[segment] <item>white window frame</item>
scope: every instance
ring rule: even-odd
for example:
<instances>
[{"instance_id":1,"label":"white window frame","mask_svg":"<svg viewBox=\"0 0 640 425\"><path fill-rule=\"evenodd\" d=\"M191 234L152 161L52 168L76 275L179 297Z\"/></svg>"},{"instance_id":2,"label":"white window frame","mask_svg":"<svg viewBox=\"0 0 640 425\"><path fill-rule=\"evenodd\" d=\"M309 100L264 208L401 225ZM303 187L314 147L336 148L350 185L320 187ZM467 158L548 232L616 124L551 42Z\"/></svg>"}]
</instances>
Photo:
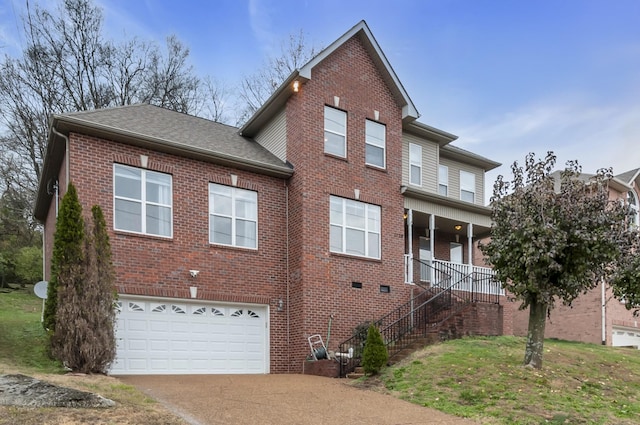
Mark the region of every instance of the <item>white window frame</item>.
<instances>
[{"instance_id":1,"label":"white window frame","mask_svg":"<svg viewBox=\"0 0 640 425\"><path fill-rule=\"evenodd\" d=\"M258 237L259 233L258 224L258 195L255 191L209 182L209 243L215 245L228 246L256 250L258 249ZM213 219L217 217L230 220L231 226L230 232L231 242L227 243L213 240ZM255 225L254 246L238 244L238 221L254 223ZM218 189L230 192L230 213L216 211L215 204L215 190ZM239 216L237 208L237 200L242 199L247 200L252 198L253 202L252 216L244 217Z\"/></svg>"},{"instance_id":2,"label":"white window frame","mask_svg":"<svg viewBox=\"0 0 640 425\"><path fill-rule=\"evenodd\" d=\"M347 116L346 112L338 109L326 106L324 108L324 152L331 155L346 158L347 148ZM333 149L331 144L329 144L329 137L337 137L342 139L341 152Z\"/></svg>"},{"instance_id":3,"label":"white window frame","mask_svg":"<svg viewBox=\"0 0 640 425\"><path fill-rule=\"evenodd\" d=\"M460 170L460 200L467 202L475 203L476 195L476 186L475 188L476 180L476 175L473 173L464 170ZM472 200L467 199L464 197L469 195L468 194L471 194Z\"/></svg>"},{"instance_id":4,"label":"white window frame","mask_svg":"<svg viewBox=\"0 0 640 425\"><path fill-rule=\"evenodd\" d=\"M409 143L409 184L417 186L422 186L422 146L418 144ZM414 174L413 169L416 169L417 177L417 182L413 180Z\"/></svg>"},{"instance_id":5,"label":"white window frame","mask_svg":"<svg viewBox=\"0 0 640 425\"><path fill-rule=\"evenodd\" d=\"M367 119L365 123L365 164L379 168L384 169L386 168L386 125L378 122ZM369 155L372 149L375 150L382 150L382 163L375 163L373 159ZM378 133L381 129L382 138L375 136L376 129Z\"/></svg>"},{"instance_id":6,"label":"white window frame","mask_svg":"<svg viewBox=\"0 0 640 425\"><path fill-rule=\"evenodd\" d=\"M438 193L443 196L448 196L449 180L449 171L448 166L444 165L438 165Z\"/></svg>"},{"instance_id":7,"label":"white window frame","mask_svg":"<svg viewBox=\"0 0 640 425\"><path fill-rule=\"evenodd\" d=\"M335 253L344 254L373 259L381 259L381 207L376 205L330 195L330 251ZM358 252L354 250L352 246L348 246L348 232L363 233L364 239L364 252ZM349 209L353 212L357 210L362 210L362 216L356 216L352 214L356 219L362 221L360 225L354 224L349 218ZM339 240L336 239L339 234ZM377 244L374 242L377 238Z\"/></svg>"},{"instance_id":8,"label":"white window frame","mask_svg":"<svg viewBox=\"0 0 640 425\"><path fill-rule=\"evenodd\" d=\"M173 238L173 202L172 191L173 193L172 175L168 174L122 164L114 163L113 168L113 225L114 230L144 235L148 235L165 238ZM116 194L118 193L117 178L119 169L126 170L134 170L140 173L140 199ZM140 205L140 230L133 230L122 227L118 227L118 210L117 205L118 201L123 201L129 203L136 203ZM147 190L147 180L154 175L168 177L169 181L168 188L168 203L148 201ZM169 229L168 234L151 233L148 229L148 218L147 220L149 206L151 206L169 210Z\"/></svg>"}]
</instances>

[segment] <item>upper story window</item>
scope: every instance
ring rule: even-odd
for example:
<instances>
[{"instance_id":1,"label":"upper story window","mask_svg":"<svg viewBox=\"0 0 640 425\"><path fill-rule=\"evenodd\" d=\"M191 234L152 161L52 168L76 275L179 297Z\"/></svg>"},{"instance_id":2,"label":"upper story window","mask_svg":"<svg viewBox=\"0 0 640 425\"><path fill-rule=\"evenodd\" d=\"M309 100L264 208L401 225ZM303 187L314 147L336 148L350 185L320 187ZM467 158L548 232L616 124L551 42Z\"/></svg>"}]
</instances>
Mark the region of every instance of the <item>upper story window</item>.
<instances>
[{"instance_id":1,"label":"upper story window","mask_svg":"<svg viewBox=\"0 0 640 425\"><path fill-rule=\"evenodd\" d=\"M386 126L377 122L366 120L365 149L365 163L371 165L382 168L385 168L386 162L385 163Z\"/></svg>"},{"instance_id":2,"label":"upper story window","mask_svg":"<svg viewBox=\"0 0 640 425\"><path fill-rule=\"evenodd\" d=\"M324 152L330 154L342 157L346 157L346 122L347 116L346 112L333 108L325 106L324 111Z\"/></svg>"},{"instance_id":3,"label":"upper story window","mask_svg":"<svg viewBox=\"0 0 640 425\"><path fill-rule=\"evenodd\" d=\"M209 243L257 249L257 192L218 184L209 183Z\"/></svg>"},{"instance_id":4,"label":"upper story window","mask_svg":"<svg viewBox=\"0 0 640 425\"><path fill-rule=\"evenodd\" d=\"M448 188L449 184L448 180L448 167L443 165L439 165L438 170L438 193L443 196L448 196Z\"/></svg>"},{"instance_id":5,"label":"upper story window","mask_svg":"<svg viewBox=\"0 0 640 425\"><path fill-rule=\"evenodd\" d=\"M627 191L627 201L631 209L632 217L632 223L637 226L640 225L640 215L638 197L634 191Z\"/></svg>"},{"instance_id":6,"label":"upper story window","mask_svg":"<svg viewBox=\"0 0 640 425\"><path fill-rule=\"evenodd\" d=\"M164 237L172 237L172 175L118 164L114 164L114 229Z\"/></svg>"},{"instance_id":7,"label":"upper story window","mask_svg":"<svg viewBox=\"0 0 640 425\"><path fill-rule=\"evenodd\" d=\"M466 171L460 170L460 199L464 201L474 203L475 201L475 174Z\"/></svg>"},{"instance_id":8,"label":"upper story window","mask_svg":"<svg viewBox=\"0 0 640 425\"><path fill-rule=\"evenodd\" d=\"M380 206L365 203L338 197L330 196L330 248L331 252L341 253L377 259L380 259L381 241L381 210Z\"/></svg>"},{"instance_id":9,"label":"upper story window","mask_svg":"<svg viewBox=\"0 0 640 425\"><path fill-rule=\"evenodd\" d=\"M413 185L420 186L422 185L422 146L413 143L409 143L409 183Z\"/></svg>"}]
</instances>

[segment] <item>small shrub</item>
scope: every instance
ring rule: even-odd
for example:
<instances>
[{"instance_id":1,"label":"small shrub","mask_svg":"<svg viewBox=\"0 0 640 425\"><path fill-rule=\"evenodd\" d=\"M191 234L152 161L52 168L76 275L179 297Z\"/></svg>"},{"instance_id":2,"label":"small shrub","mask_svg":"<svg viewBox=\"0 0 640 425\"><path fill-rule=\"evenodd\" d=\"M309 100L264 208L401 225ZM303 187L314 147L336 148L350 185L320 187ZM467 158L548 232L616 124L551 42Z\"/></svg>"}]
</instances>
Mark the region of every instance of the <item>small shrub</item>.
<instances>
[{"instance_id":1,"label":"small shrub","mask_svg":"<svg viewBox=\"0 0 640 425\"><path fill-rule=\"evenodd\" d=\"M388 361L388 353L383 341L380 333L376 326L371 324L368 330L367 337L362 356L362 366L366 374L372 375L377 374L380 370Z\"/></svg>"}]
</instances>

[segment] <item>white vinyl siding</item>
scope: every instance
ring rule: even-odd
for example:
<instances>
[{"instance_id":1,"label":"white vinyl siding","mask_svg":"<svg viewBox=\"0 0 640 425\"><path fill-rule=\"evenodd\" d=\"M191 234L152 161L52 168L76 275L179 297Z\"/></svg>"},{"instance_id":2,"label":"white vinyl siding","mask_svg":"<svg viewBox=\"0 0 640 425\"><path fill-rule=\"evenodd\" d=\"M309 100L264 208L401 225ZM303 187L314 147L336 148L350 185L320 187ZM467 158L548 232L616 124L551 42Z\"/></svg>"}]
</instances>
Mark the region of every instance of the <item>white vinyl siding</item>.
<instances>
[{"instance_id":1,"label":"white vinyl siding","mask_svg":"<svg viewBox=\"0 0 640 425\"><path fill-rule=\"evenodd\" d=\"M449 170L447 166L443 165L439 165L438 170L438 193L443 196L448 196L449 179L448 174L449 176Z\"/></svg>"},{"instance_id":2,"label":"white vinyl siding","mask_svg":"<svg viewBox=\"0 0 640 425\"><path fill-rule=\"evenodd\" d=\"M380 258L381 242L381 210L380 206L365 203L338 197L330 196L330 251L340 253L378 259Z\"/></svg>"},{"instance_id":3,"label":"white vinyl siding","mask_svg":"<svg viewBox=\"0 0 640 425\"><path fill-rule=\"evenodd\" d=\"M452 160L446 157L440 157L440 165L446 165L449 169L449 185L448 189L449 193L449 197L463 200L461 197L461 171L474 175L475 186L473 190L469 190L474 192L474 205L484 205L484 170L458 161Z\"/></svg>"},{"instance_id":4,"label":"white vinyl siding","mask_svg":"<svg viewBox=\"0 0 640 425\"><path fill-rule=\"evenodd\" d=\"M386 164L386 126L377 122L366 120L365 141L365 164L372 165L381 168L385 168Z\"/></svg>"},{"instance_id":5,"label":"white vinyl siding","mask_svg":"<svg viewBox=\"0 0 640 425\"><path fill-rule=\"evenodd\" d=\"M273 119L266 124L254 138L256 142L262 146L284 162L287 160L286 127L286 109L282 108L280 112L275 115Z\"/></svg>"},{"instance_id":6,"label":"white vinyl siding","mask_svg":"<svg viewBox=\"0 0 640 425\"><path fill-rule=\"evenodd\" d=\"M325 106L324 111L324 152L341 157L346 157L346 119L347 117L346 112L333 108Z\"/></svg>"},{"instance_id":7,"label":"white vinyl siding","mask_svg":"<svg viewBox=\"0 0 640 425\"><path fill-rule=\"evenodd\" d=\"M476 188L475 179L475 174L462 170L460 172L460 199L467 202L474 203L475 201L475 192Z\"/></svg>"},{"instance_id":8,"label":"white vinyl siding","mask_svg":"<svg viewBox=\"0 0 640 425\"><path fill-rule=\"evenodd\" d=\"M438 175L437 171L438 161L438 144L433 142L409 133L402 133L403 144L402 153L402 179L403 185L411 185L410 144L419 145L422 151L421 160L422 164L421 183L421 189L426 192L437 193L437 179Z\"/></svg>"},{"instance_id":9,"label":"white vinyl siding","mask_svg":"<svg viewBox=\"0 0 640 425\"><path fill-rule=\"evenodd\" d=\"M419 145L413 143L409 143L409 183L418 186L422 186L422 147Z\"/></svg>"},{"instance_id":10,"label":"white vinyl siding","mask_svg":"<svg viewBox=\"0 0 640 425\"><path fill-rule=\"evenodd\" d=\"M209 239L210 243L256 249L257 245L257 193L253 191L211 183L209 187Z\"/></svg>"},{"instance_id":11,"label":"white vinyl siding","mask_svg":"<svg viewBox=\"0 0 640 425\"><path fill-rule=\"evenodd\" d=\"M119 164L114 164L114 229L118 230L164 237L172 237L172 175L161 173Z\"/></svg>"}]
</instances>

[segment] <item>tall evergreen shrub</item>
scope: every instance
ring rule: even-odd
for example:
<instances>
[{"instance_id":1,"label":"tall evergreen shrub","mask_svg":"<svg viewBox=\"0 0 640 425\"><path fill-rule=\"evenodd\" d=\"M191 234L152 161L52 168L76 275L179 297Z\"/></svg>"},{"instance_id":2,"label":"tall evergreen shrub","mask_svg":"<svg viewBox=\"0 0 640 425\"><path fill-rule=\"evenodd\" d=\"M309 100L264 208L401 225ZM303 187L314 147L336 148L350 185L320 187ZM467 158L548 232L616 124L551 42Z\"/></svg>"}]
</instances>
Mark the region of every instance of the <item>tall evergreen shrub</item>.
<instances>
[{"instance_id":1,"label":"tall evergreen shrub","mask_svg":"<svg viewBox=\"0 0 640 425\"><path fill-rule=\"evenodd\" d=\"M383 366L385 366L388 360L388 353L381 335L377 327L372 323L369 327L367 335L366 343L363 350L362 359L362 366L366 374L373 375L378 373Z\"/></svg>"},{"instance_id":2,"label":"tall evergreen shrub","mask_svg":"<svg viewBox=\"0 0 640 425\"><path fill-rule=\"evenodd\" d=\"M99 206L93 206L92 211L92 221L86 228L86 237L84 241L84 262L80 275L83 279L76 281L71 285L60 285L59 290L57 324L54 336L56 357L74 371L85 373L105 373L115 358L116 345L114 332L115 312L114 308L115 296L115 275L111 259L111 250L103 213Z\"/></svg>"},{"instance_id":3,"label":"tall evergreen shrub","mask_svg":"<svg viewBox=\"0 0 640 425\"><path fill-rule=\"evenodd\" d=\"M51 274L43 317L43 326L51 335L55 332L58 303L58 289L60 285L73 285L76 281L81 280L81 272L84 260L83 256L84 222L82 215L82 208L79 202L75 186L70 182L67 191L60 203L54 236L53 249L51 265Z\"/></svg>"}]
</instances>

